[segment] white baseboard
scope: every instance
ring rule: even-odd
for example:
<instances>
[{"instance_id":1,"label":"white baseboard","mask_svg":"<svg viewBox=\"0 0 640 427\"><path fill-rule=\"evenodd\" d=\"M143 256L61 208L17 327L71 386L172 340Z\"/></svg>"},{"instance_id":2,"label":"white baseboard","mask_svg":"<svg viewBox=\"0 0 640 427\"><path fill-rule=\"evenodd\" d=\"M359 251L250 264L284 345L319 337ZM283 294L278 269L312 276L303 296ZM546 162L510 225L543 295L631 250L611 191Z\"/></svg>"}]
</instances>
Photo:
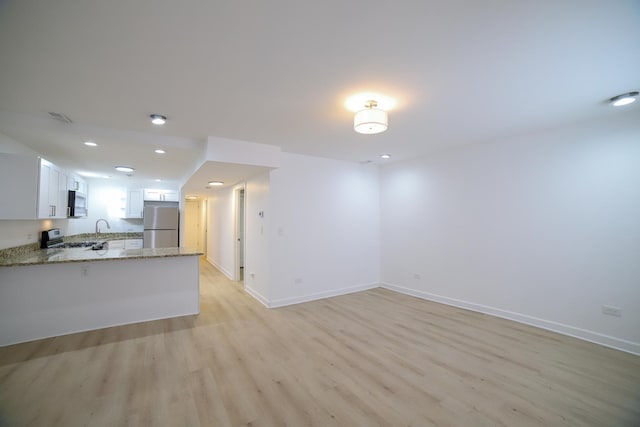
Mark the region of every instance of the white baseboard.
<instances>
[{"instance_id":1,"label":"white baseboard","mask_svg":"<svg viewBox=\"0 0 640 427\"><path fill-rule=\"evenodd\" d=\"M207 256L207 261L226 276L228 279L233 281L233 275L228 271L212 259L211 258Z\"/></svg>"},{"instance_id":2,"label":"white baseboard","mask_svg":"<svg viewBox=\"0 0 640 427\"><path fill-rule=\"evenodd\" d=\"M245 284L244 289L247 293L251 295L253 298L257 300L266 307L268 308L270 307L268 299L258 292Z\"/></svg>"},{"instance_id":3,"label":"white baseboard","mask_svg":"<svg viewBox=\"0 0 640 427\"><path fill-rule=\"evenodd\" d=\"M321 299L342 295L373 289L380 287L378 283L373 284L360 285L317 293L313 294L270 301L268 301L268 307L273 308L296 304Z\"/></svg>"},{"instance_id":4,"label":"white baseboard","mask_svg":"<svg viewBox=\"0 0 640 427\"><path fill-rule=\"evenodd\" d=\"M605 346L630 353L640 355L640 343L633 342L591 331L556 322L495 308L457 299L442 296L414 289L404 287L387 283L382 283L380 287L405 294L440 303L486 314L510 320L548 330Z\"/></svg>"}]
</instances>

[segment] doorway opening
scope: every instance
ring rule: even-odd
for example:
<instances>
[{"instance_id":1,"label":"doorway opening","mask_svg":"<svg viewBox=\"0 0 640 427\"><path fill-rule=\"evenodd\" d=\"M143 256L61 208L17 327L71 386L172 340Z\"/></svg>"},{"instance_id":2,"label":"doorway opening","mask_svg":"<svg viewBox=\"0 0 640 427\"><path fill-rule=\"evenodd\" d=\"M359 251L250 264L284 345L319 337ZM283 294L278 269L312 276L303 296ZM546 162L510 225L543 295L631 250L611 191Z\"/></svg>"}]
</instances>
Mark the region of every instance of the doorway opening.
<instances>
[{"instance_id":1,"label":"doorway opening","mask_svg":"<svg viewBox=\"0 0 640 427\"><path fill-rule=\"evenodd\" d=\"M185 207L185 229L184 246L196 249L203 253L206 257L206 200L186 200Z\"/></svg>"},{"instance_id":2,"label":"doorway opening","mask_svg":"<svg viewBox=\"0 0 640 427\"><path fill-rule=\"evenodd\" d=\"M244 282L244 274L245 242L245 189L244 186L234 189L235 209L235 231L234 235L235 247L235 265L234 280L241 282Z\"/></svg>"}]
</instances>

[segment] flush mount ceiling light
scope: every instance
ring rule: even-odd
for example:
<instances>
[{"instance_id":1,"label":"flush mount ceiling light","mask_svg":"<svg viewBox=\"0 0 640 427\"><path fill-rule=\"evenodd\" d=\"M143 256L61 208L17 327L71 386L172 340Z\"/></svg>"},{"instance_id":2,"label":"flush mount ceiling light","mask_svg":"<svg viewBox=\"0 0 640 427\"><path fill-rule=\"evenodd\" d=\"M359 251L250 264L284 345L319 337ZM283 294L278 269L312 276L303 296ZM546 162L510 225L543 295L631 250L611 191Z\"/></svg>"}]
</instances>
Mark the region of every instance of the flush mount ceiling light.
<instances>
[{"instance_id":1,"label":"flush mount ceiling light","mask_svg":"<svg viewBox=\"0 0 640 427\"><path fill-rule=\"evenodd\" d=\"M152 114L150 115L151 121L154 125L161 125L165 124L167 119L165 116L157 114Z\"/></svg>"},{"instance_id":2,"label":"flush mount ceiling light","mask_svg":"<svg viewBox=\"0 0 640 427\"><path fill-rule=\"evenodd\" d=\"M212 186L220 186L224 185L224 182L220 181L211 181L207 183L209 184L207 185Z\"/></svg>"},{"instance_id":3,"label":"flush mount ceiling light","mask_svg":"<svg viewBox=\"0 0 640 427\"><path fill-rule=\"evenodd\" d=\"M154 150L155 153L160 154L165 154L166 152L165 150L161 149L158 149Z\"/></svg>"},{"instance_id":4,"label":"flush mount ceiling light","mask_svg":"<svg viewBox=\"0 0 640 427\"><path fill-rule=\"evenodd\" d=\"M613 106L618 107L627 105L632 103L636 101L640 92L637 91L627 93L623 94L610 98L609 101Z\"/></svg>"},{"instance_id":5,"label":"flush mount ceiling light","mask_svg":"<svg viewBox=\"0 0 640 427\"><path fill-rule=\"evenodd\" d=\"M125 166L116 166L115 169L120 172L124 172L129 173L133 172L135 169L131 167Z\"/></svg>"},{"instance_id":6,"label":"flush mount ceiling light","mask_svg":"<svg viewBox=\"0 0 640 427\"><path fill-rule=\"evenodd\" d=\"M97 143L90 141L86 141L85 140L84 145L91 147L96 147L97 145Z\"/></svg>"},{"instance_id":7,"label":"flush mount ceiling light","mask_svg":"<svg viewBox=\"0 0 640 427\"><path fill-rule=\"evenodd\" d=\"M387 159L391 158L391 155L389 154L382 154L380 157L383 159Z\"/></svg>"},{"instance_id":8,"label":"flush mount ceiling light","mask_svg":"<svg viewBox=\"0 0 640 427\"><path fill-rule=\"evenodd\" d=\"M396 101L395 99L380 93L369 92L355 94L345 99L344 104L345 108L351 112L355 113L363 109L363 105L370 100L375 100L379 104L377 108L388 112L392 110L396 107Z\"/></svg>"},{"instance_id":9,"label":"flush mount ceiling light","mask_svg":"<svg viewBox=\"0 0 640 427\"><path fill-rule=\"evenodd\" d=\"M378 108L378 102L375 100L367 100L364 104L364 108L356 113L354 119L354 130L359 133L364 134L377 134L386 131L388 127L388 119L387 112Z\"/></svg>"}]
</instances>

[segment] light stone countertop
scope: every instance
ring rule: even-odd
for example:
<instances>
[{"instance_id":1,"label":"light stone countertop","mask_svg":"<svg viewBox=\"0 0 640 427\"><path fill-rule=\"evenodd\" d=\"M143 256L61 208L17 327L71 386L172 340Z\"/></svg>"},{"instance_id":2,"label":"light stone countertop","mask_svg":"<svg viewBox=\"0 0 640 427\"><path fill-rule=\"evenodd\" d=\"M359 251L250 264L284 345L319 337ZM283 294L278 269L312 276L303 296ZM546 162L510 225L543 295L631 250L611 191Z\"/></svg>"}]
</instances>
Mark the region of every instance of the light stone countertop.
<instances>
[{"instance_id":1,"label":"light stone countertop","mask_svg":"<svg viewBox=\"0 0 640 427\"><path fill-rule=\"evenodd\" d=\"M0 259L0 267L5 267L35 265L41 265L59 263L90 262L97 261L109 261L156 258L163 257L196 256L203 255L203 253L196 249L180 247L175 247L171 248L121 249L123 248L111 249L94 250L88 248L43 249L12 257Z\"/></svg>"}]
</instances>

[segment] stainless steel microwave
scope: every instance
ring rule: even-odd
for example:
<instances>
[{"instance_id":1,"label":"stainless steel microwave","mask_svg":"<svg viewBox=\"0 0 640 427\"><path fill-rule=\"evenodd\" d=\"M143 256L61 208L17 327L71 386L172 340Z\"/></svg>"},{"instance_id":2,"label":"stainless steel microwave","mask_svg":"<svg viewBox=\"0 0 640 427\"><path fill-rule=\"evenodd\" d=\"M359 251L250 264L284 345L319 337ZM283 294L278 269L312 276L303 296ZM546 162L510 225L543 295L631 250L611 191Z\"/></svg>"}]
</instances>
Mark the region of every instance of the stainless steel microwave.
<instances>
[{"instance_id":1,"label":"stainless steel microwave","mask_svg":"<svg viewBox=\"0 0 640 427\"><path fill-rule=\"evenodd\" d=\"M68 200L67 217L82 217L87 216L87 199L86 195L77 191L73 190L68 190Z\"/></svg>"}]
</instances>

